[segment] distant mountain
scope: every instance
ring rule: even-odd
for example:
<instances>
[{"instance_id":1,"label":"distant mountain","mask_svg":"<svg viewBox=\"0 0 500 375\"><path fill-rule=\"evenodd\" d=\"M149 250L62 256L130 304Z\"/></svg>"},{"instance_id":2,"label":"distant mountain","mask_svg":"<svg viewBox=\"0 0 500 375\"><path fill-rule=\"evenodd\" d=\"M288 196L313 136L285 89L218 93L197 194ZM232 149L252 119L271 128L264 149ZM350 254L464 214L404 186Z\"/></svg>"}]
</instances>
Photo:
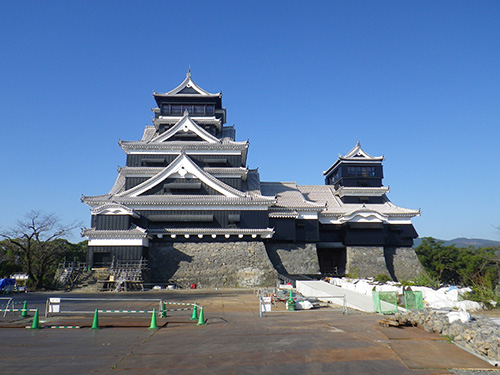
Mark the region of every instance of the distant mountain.
<instances>
[{"instance_id":1,"label":"distant mountain","mask_svg":"<svg viewBox=\"0 0 500 375\"><path fill-rule=\"evenodd\" d=\"M496 247L500 246L500 241L496 241L484 239L457 238L450 240L442 240L436 239L440 241L443 241L445 246L454 245L457 247L467 247L472 246L476 248L483 247ZM414 240L414 247L419 246L423 240L420 237Z\"/></svg>"}]
</instances>

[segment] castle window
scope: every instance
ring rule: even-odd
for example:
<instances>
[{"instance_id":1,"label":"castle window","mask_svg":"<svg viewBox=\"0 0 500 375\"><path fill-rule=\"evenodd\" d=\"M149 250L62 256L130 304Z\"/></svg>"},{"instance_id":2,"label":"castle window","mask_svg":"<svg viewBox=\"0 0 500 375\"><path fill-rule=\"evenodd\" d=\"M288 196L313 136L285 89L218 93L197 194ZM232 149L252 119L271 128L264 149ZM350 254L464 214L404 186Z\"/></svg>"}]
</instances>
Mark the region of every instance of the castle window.
<instances>
[{"instance_id":1,"label":"castle window","mask_svg":"<svg viewBox=\"0 0 500 375\"><path fill-rule=\"evenodd\" d=\"M194 114L203 114L205 113L205 109L204 105L194 105Z\"/></svg>"},{"instance_id":2,"label":"castle window","mask_svg":"<svg viewBox=\"0 0 500 375\"><path fill-rule=\"evenodd\" d=\"M189 114L193 113L193 106L191 105L183 105L182 108L182 112L183 114L186 110Z\"/></svg>"},{"instance_id":3,"label":"castle window","mask_svg":"<svg viewBox=\"0 0 500 375\"><path fill-rule=\"evenodd\" d=\"M207 105L206 108L206 114L214 114L214 105Z\"/></svg>"},{"instance_id":4,"label":"castle window","mask_svg":"<svg viewBox=\"0 0 500 375\"><path fill-rule=\"evenodd\" d=\"M240 221L240 214L229 214L228 217L228 222L232 224L235 223L239 223Z\"/></svg>"},{"instance_id":5,"label":"castle window","mask_svg":"<svg viewBox=\"0 0 500 375\"><path fill-rule=\"evenodd\" d=\"M375 167L362 167L358 166L354 167L349 166L351 167L347 167L347 173L349 177L375 177L376 173L375 171Z\"/></svg>"},{"instance_id":6,"label":"castle window","mask_svg":"<svg viewBox=\"0 0 500 375\"><path fill-rule=\"evenodd\" d=\"M171 108L171 114L181 114L182 112L182 106L180 105L172 105Z\"/></svg>"}]
</instances>

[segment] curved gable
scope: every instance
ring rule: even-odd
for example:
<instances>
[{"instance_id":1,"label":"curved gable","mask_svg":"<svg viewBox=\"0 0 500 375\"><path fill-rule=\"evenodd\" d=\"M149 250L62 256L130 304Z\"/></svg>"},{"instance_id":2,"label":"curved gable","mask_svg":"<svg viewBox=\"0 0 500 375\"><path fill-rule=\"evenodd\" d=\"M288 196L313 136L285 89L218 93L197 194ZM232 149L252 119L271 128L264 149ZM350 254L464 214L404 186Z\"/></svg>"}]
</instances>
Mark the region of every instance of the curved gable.
<instances>
[{"instance_id":1,"label":"curved gable","mask_svg":"<svg viewBox=\"0 0 500 375\"><path fill-rule=\"evenodd\" d=\"M219 139L215 137L202 128L192 120L187 111L186 111L183 116L172 128L156 137L150 140L150 143L155 143L164 142L173 137L179 133L188 133L190 132L196 134L199 138L202 141L210 143L220 143Z\"/></svg>"},{"instance_id":2,"label":"curved gable","mask_svg":"<svg viewBox=\"0 0 500 375\"><path fill-rule=\"evenodd\" d=\"M186 178L197 179L222 195L233 198L241 197L245 197L245 194L218 180L201 169L186 155L182 153L171 163L154 176L140 184L132 188L117 195L121 197L138 197L162 183L168 178Z\"/></svg>"}]
</instances>

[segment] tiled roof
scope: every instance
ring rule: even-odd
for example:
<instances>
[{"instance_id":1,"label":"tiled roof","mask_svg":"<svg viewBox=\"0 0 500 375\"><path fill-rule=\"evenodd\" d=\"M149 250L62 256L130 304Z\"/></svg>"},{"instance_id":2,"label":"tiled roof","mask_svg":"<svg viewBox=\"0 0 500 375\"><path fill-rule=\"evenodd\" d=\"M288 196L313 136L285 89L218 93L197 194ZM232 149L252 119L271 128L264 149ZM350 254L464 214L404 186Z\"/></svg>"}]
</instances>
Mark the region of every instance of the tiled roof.
<instances>
[{"instance_id":1,"label":"tiled roof","mask_svg":"<svg viewBox=\"0 0 500 375\"><path fill-rule=\"evenodd\" d=\"M277 202L275 206L279 207L290 208L301 210L308 210L321 211L324 207L313 202L307 200L302 193L298 190L295 182L261 182L261 190L263 195L270 196L276 196Z\"/></svg>"},{"instance_id":2,"label":"tiled roof","mask_svg":"<svg viewBox=\"0 0 500 375\"><path fill-rule=\"evenodd\" d=\"M297 187L301 192L305 198L311 201L324 206L327 204L332 207L340 207L342 203L339 198L335 196L335 190L333 186L329 185L301 185Z\"/></svg>"},{"instance_id":3,"label":"tiled roof","mask_svg":"<svg viewBox=\"0 0 500 375\"><path fill-rule=\"evenodd\" d=\"M148 176L152 176L160 172L165 168L163 167L149 167L145 166L137 167L130 167L124 166L126 167L120 167L118 168L118 172L123 174L125 176L137 175Z\"/></svg>"},{"instance_id":4,"label":"tiled roof","mask_svg":"<svg viewBox=\"0 0 500 375\"><path fill-rule=\"evenodd\" d=\"M119 172L114 184L109 193L109 195L115 195L120 193L124 191L125 189L125 185L126 179L124 174L120 172Z\"/></svg>"},{"instance_id":5,"label":"tiled roof","mask_svg":"<svg viewBox=\"0 0 500 375\"><path fill-rule=\"evenodd\" d=\"M216 143L208 143L204 141L173 141L163 142L147 143L141 140L137 141L126 141L120 140L119 143L120 146L130 148L152 148L167 149L171 148L175 149L190 146L205 149L221 148L222 149L240 149L248 147L248 141L240 142L232 141L226 138Z\"/></svg>"},{"instance_id":6,"label":"tiled roof","mask_svg":"<svg viewBox=\"0 0 500 375\"><path fill-rule=\"evenodd\" d=\"M203 89L199 86L192 80L190 71L189 69L183 82L177 86L177 87L166 93L158 93L154 92L153 95L156 96L194 96L198 95L207 96L218 96L216 97L223 95L219 92L214 94L210 93ZM192 88L197 94L181 94L180 92L186 88Z\"/></svg>"},{"instance_id":7,"label":"tiled roof","mask_svg":"<svg viewBox=\"0 0 500 375\"><path fill-rule=\"evenodd\" d=\"M156 128L153 126L146 126L144 131L143 134L141 141L145 142L149 142L155 136L156 132Z\"/></svg>"},{"instance_id":8,"label":"tiled roof","mask_svg":"<svg viewBox=\"0 0 500 375\"><path fill-rule=\"evenodd\" d=\"M135 228L127 230L97 230L94 228L86 228L82 230L81 234L82 236L94 239L99 238L146 238L147 234L144 229L139 227L135 227Z\"/></svg>"},{"instance_id":9,"label":"tiled roof","mask_svg":"<svg viewBox=\"0 0 500 375\"><path fill-rule=\"evenodd\" d=\"M336 194L341 197L346 196L381 196L389 192L389 187L383 187L385 186L379 187L341 187L336 190Z\"/></svg>"},{"instance_id":10,"label":"tiled roof","mask_svg":"<svg viewBox=\"0 0 500 375\"><path fill-rule=\"evenodd\" d=\"M139 196L144 193L144 192L161 183L169 176L175 173L178 168L182 169L185 174L189 172L195 175L195 177L203 181L209 185L214 189L227 196L244 197L245 193L234 188L224 183L210 174L204 171L188 156L183 153L158 173L147 180L121 193L120 196L130 196L134 197Z\"/></svg>"},{"instance_id":11,"label":"tiled roof","mask_svg":"<svg viewBox=\"0 0 500 375\"><path fill-rule=\"evenodd\" d=\"M243 176L248 174L249 172L247 168L241 167L204 167L203 170L211 174L219 174L238 175Z\"/></svg>"},{"instance_id":12,"label":"tiled roof","mask_svg":"<svg viewBox=\"0 0 500 375\"><path fill-rule=\"evenodd\" d=\"M259 235L270 235L274 234L274 230L271 228L258 228L260 229L252 228L194 228L191 227L187 228L170 228L152 229L148 229L148 234L168 234L178 234L182 235L184 234L195 235L199 234L208 235L214 234L215 235L222 235L226 234L235 235L250 235L254 234Z\"/></svg>"},{"instance_id":13,"label":"tiled roof","mask_svg":"<svg viewBox=\"0 0 500 375\"><path fill-rule=\"evenodd\" d=\"M201 127L190 117L188 112L186 111L184 115L176 124L166 131L161 134L156 135L152 140L151 138L151 143L164 142L178 133L183 133L181 132L188 131L194 133L201 138L203 142L214 143L220 143L219 139L211 134Z\"/></svg>"},{"instance_id":14,"label":"tiled roof","mask_svg":"<svg viewBox=\"0 0 500 375\"><path fill-rule=\"evenodd\" d=\"M363 150L361 146L359 140L354 148L349 151L346 155L339 155L338 159L325 171L324 170L323 175L329 175L335 167L339 165L342 161L347 160L350 162L359 163L374 162L378 163L384 161L384 156L380 156L376 157L372 156Z\"/></svg>"},{"instance_id":15,"label":"tiled roof","mask_svg":"<svg viewBox=\"0 0 500 375\"><path fill-rule=\"evenodd\" d=\"M154 195L134 197L119 197L108 195L102 195L96 196L82 197L82 201L90 206L99 205L105 202L114 202L127 205L132 208L136 205L170 206L175 205L197 206L216 205L269 205L275 202L267 197L252 196L231 198L223 196L207 195L202 196L198 195L193 196L187 195Z\"/></svg>"},{"instance_id":16,"label":"tiled roof","mask_svg":"<svg viewBox=\"0 0 500 375\"><path fill-rule=\"evenodd\" d=\"M205 116L202 117L194 115L190 117L197 123L205 125L215 125L219 128L221 127L222 123L221 119L219 119L214 116L209 117ZM153 119L153 125L168 124L174 124L178 122L183 116L182 115L174 116L171 115L167 116L160 115L158 118ZM159 112L159 108L158 109Z\"/></svg>"},{"instance_id":17,"label":"tiled roof","mask_svg":"<svg viewBox=\"0 0 500 375\"><path fill-rule=\"evenodd\" d=\"M295 219L299 217L299 215L297 211L293 210L284 210L282 211L272 211L269 213L269 217L272 218L291 218Z\"/></svg>"},{"instance_id":18,"label":"tiled roof","mask_svg":"<svg viewBox=\"0 0 500 375\"><path fill-rule=\"evenodd\" d=\"M120 140L119 143L120 147L125 151L130 150L173 150L177 151L202 150L244 150L248 149L248 141L242 142L236 142L225 139L219 143L209 143L202 141L174 141L154 143L147 143L143 141L124 141Z\"/></svg>"},{"instance_id":19,"label":"tiled roof","mask_svg":"<svg viewBox=\"0 0 500 375\"><path fill-rule=\"evenodd\" d=\"M213 175L223 174L224 175L233 175L236 177L244 177L248 174L248 169L241 167L204 167L203 169L204 171ZM148 176L152 176L162 171L165 167L121 167L117 170L122 173L126 176L135 175Z\"/></svg>"},{"instance_id":20,"label":"tiled roof","mask_svg":"<svg viewBox=\"0 0 500 375\"><path fill-rule=\"evenodd\" d=\"M246 186L247 190L250 194L259 196L261 195L265 195L267 194L262 194L261 190L260 181L260 176L258 170L259 169L253 169L248 171L248 173L246 181ZM271 196L272 199L275 196Z\"/></svg>"},{"instance_id":21,"label":"tiled roof","mask_svg":"<svg viewBox=\"0 0 500 375\"><path fill-rule=\"evenodd\" d=\"M371 210L379 212L386 215L395 216L415 216L420 214L419 210L403 208L395 205L384 195L384 203L376 204L368 204L358 203L354 204L348 203L343 203L340 198L336 195L334 186L330 185L302 185L297 187L308 199L319 204L326 204L325 210L320 214L327 215L348 215L351 213L361 210Z\"/></svg>"}]
</instances>

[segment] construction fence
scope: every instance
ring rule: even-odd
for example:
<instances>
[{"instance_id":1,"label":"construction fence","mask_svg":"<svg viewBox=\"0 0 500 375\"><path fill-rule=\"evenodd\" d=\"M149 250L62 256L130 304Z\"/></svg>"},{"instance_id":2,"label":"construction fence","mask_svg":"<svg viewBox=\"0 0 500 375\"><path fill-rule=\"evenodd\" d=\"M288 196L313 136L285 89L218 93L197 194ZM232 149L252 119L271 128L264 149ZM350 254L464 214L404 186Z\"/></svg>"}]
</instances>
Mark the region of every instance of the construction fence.
<instances>
[{"instance_id":1,"label":"construction fence","mask_svg":"<svg viewBox=\"0 0 500 375\"><path fill-rule=\"evenodd\" d=\"M372 294L373 299L374 311L383 314L395 314L398 310L398 296L396 291L373 291ZM403 295L404 295L404 302L406 310L423 310L423 300L421 291L405 291Z\"/></svg>"}]
</instances>

